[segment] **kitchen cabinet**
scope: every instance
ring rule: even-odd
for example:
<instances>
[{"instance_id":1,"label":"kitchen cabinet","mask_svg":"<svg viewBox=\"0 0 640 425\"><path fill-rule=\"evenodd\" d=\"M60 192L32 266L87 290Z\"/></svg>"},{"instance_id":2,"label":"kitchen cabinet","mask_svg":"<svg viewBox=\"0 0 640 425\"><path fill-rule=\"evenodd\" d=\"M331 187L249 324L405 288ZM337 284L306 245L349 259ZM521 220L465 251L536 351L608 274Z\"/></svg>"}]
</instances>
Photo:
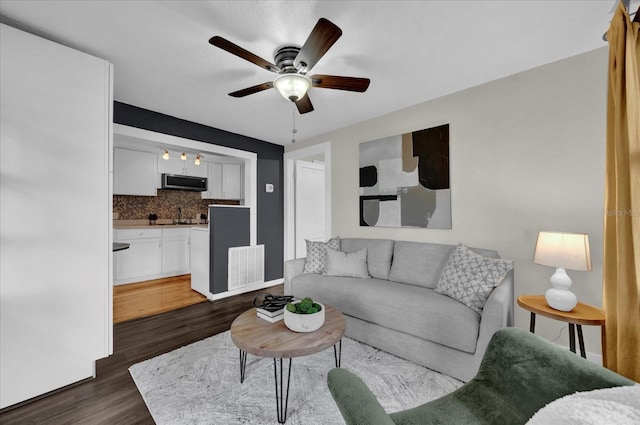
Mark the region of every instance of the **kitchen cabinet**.
<instances>
[{"instance_id":1,"label":"kitchen cabinet","mask_svg":"<svg viewBox=\"0 0 640 425\"><path fill-rule=\"evenodd\" d=\"M148 280L147 277L152 276L159 276L162 272L162 229L118 229L116 232L116 242L130 243L129 249L117 256L115 260L115 270L114 283L117 284Z\"/></svg>"},{"instance_id":2,"label":"kitchen cabinet","mask_svg":"<svg viewBox=\"0 0 640 425\"><path fill-rule=\"evenodd\" d=\"M115 195L127 195L156 196L160 181L156 172L156 167L155 154L151 153L119 148L114 148L114 167L113 186Z\"/></svg>"},{"instance_id":3,"label":"kitchen cabinet","mask_svg":"<svg viewBox=\"0 0 640 425\"><path fill-rule=\"evenodd\" d=\"M162 159L162 153L157 155L158 173L185 175L197 177L207 177L207 167L205 162L202 160L200 165L194 165L195 155L189 153L186 160L180 160L180 153L175 153L171 152L168 160Z\"/></svg>"},{"instance_id":4,"label":"kitchen cabinet","mask_svg":"<svg viewBox=\"0 0 640 425\"><path fill-rule=\"evenodd\" d=\"M242 199L242 166L239 164L222 164L222 199Z\"/></svg>"},{"instance_id":5,"label":"kitchen cabinet","mask_svg":"<svg viewBox=\"0 0 640 425\"><path fill-rule=\"evenodd\" d=\"M135 228L131 229L116 229L114 238L116 242L130 243L130 248L115 256L114 267L114 284L117 285L143 281L186 274L190 273L190 228Z\"/></svg>"},{"instance_id":6,"label":"kitchen cabinet","mask_svg":"<svg viewBox=\"0 0 640 425\"><path fill-rule=\"evenodd\" d=\"M202 199L223 199L238 200L243 199L243 184L244 180L242 175L243 167L241 164L234 164L208 163L208 191L202 193Z\"/></svg>"},{"instance_id":7,"label":"kitchen cabinet","mask_svg":"<svg viewBox=\"0 0 640 425\"><path fill-rule=\"evenodd\" d=\"M176 275L189 273L190 257L190 252L189 248L190 242L190 229L186 228L179 228L175 229L162 229L162 265L161 270L163 274L167 273L171 273Z\"/></svg>"}]
</instances>

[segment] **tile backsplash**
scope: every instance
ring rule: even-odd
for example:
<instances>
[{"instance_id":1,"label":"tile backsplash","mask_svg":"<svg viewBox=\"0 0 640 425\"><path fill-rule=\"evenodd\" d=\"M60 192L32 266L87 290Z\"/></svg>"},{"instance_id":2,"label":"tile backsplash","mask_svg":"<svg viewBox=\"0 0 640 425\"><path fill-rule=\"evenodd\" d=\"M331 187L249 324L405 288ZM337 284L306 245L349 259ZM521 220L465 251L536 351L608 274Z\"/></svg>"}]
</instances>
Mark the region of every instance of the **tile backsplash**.
<instances>
[{"instance_id":1,"label":"tile backsplash","mask_svg":"<svg viewBox=\"0 0 640 425\"><path fill-rule=\"evenodd\" d=\"M113 212L118 214L118 220L129 220L148 219L149 214L157 214L158 219L174 219L178 217L178 208L182 208L182 219L194 218L198 215L208 213L208 205L213 204L240 205L240 202L236 200L223 200L201 199L201 192L196 192L173 190L165 190L157 189L157 196L145 196L113 195Z\"/></svg>"}]
</instances>

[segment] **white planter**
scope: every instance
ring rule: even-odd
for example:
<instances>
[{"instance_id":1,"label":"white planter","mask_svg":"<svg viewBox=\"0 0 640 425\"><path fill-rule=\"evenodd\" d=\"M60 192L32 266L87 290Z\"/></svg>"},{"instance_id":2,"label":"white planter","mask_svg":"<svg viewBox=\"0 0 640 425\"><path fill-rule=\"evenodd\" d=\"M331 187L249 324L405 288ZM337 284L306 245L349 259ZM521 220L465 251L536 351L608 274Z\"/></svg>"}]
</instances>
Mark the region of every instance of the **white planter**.
<instances>
[{"instance_id":1,"label":"white planter","mask_svg":"<svg viewBox=\"0 0 640 425\"><path fill-rule=\"evenodd\" d=\"M325 305L318 303L323 308L316 313L310 314L299 314L290 312L285 307L284 312L284 323L289 329L295 332L312 332L320 328L323 324L325 320Z\"/></svg>"}]
</instances>

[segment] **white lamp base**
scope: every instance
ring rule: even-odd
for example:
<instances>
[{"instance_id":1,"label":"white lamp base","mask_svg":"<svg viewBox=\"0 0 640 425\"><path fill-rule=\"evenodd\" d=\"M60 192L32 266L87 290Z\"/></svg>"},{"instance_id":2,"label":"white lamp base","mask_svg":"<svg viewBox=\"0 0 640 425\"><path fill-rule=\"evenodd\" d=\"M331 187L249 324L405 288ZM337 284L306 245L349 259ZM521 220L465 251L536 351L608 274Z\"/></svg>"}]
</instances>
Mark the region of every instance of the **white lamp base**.
<instances>
[{"instance_id":1,"label":"white lamp base","mask_svg":"<svg viewBox=\"0 0 640 425\"><path fill-rule=\"evenodd\" d=\"M571 311L578 303L576 295L569 290L572 283L564 268L557 268L554 274L551 276L550 281L553 287L545 292L545 298L550 307L560 311Z\"/></svg>"}]
</instances>

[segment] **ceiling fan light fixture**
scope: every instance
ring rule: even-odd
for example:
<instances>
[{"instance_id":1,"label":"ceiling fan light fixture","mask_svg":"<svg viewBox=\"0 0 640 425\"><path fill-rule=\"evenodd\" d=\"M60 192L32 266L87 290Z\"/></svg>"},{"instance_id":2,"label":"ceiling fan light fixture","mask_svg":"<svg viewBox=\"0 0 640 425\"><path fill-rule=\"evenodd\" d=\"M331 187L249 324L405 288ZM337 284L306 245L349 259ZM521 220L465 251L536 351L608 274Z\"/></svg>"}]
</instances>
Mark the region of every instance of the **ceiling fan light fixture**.
<instances>
[{"instance_id":1,"label":"ceiling fan light fixture","mask_svg":"<svg viewBox=\"0 0 640 425\"><path fill-rule=\"evenodd\" d=\"M304 75L296 73L289 73L280 75L273 80L273 85L284 98L293 102L303 98L312 84L311 79Z\"/></svg>"}]
</instances>

